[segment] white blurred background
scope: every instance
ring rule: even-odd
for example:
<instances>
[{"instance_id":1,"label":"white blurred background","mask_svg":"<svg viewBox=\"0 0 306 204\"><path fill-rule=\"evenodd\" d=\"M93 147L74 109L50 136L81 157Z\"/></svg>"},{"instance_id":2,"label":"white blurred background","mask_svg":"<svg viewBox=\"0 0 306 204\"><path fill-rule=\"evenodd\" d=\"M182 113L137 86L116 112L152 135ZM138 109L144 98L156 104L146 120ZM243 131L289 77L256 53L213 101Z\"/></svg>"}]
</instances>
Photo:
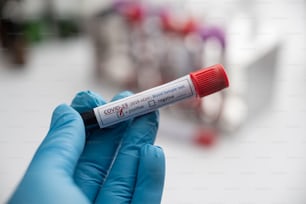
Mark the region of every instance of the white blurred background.
<instances>
[{"instance_id":1,"label":"white blurred background","mask_svg":"<svg viewBox=\"0 0 306 204\"><path fill-rule=\"evenodd\" d=\"M217 0L213 1L181 0L142 2L151 7L167 6L173 14L173 18L179 22L183 19L192 16L205 26L215 26L224 31L226 39L226 51L220 56L220 47L213 41L205 45L205 52L201 54L201 67L216 63L223 62L230 77L230 88L222 92L225 97L221 114L216 123L213 111L221 108L210 105L224 99L214 95L207 98L201 106L201 116L184 107L174 107L162 110L161 115L160 128L156 143L164 149L166 156L166 180L162 203L249 204L306 204L306 60L306 4L305 0L247 0ZM19 23L24 23L22 29L18 27L21 38L1 38L6 42L15 40L18 44L8 43L0 49L0 202L4 204L22 177L36 149L46 134L53 109L60 103L69 103L77 92L83 90L93 90L109 100L118 92L128 88L137 91L147 88L143 86L139 78L130 78L129 74L139 73L143 76L148 73L153 79L152 84L162 82L163 69L153 72L155 57L149 56L146 61L137 53L136 60L121 54L122 50L132 48L112 44L107 31L112 35L125 30L116 30L117 16L112 16L104 22L105 17L93 17L113 4L109 1L86 0L53 1L52 12L46 10L45 1L33 0L13 1L1 11L1 19L15 19ZM178 67L186 63L186 59L178 56L185 56L186 43L188 36L158 31L153 39L160 43L157 50L150 50L158 56L166 51ZM125 23L128 29L134 29L135 35L131 37L133 46L143 40L137 33L137 22ZM105 55L103 46L105 42L111 44L106 46L111 51ZM126 37L127 33L123 33L119 40ZM152 24L148 25L151 34L156 32L151 32ZM143 70L144 65L151 68ZM165 47L161 42L169 43ZM103 30L105 24L108 30Z\"/></svg>"}]
</instances>

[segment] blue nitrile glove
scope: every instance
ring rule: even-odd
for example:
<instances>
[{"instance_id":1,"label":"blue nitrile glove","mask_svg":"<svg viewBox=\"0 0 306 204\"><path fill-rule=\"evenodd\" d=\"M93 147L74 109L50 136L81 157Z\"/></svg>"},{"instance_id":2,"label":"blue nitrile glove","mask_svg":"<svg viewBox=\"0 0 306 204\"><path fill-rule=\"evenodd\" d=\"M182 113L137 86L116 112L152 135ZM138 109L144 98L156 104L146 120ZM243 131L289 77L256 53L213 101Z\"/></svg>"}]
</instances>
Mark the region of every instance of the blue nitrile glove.
<instances>
[{"instance_id":1,"label":"blue nitrile glove","mask_svg":"<svg viewBox=\"0 0 306 204\"><path fill-rule=\"evenodd\" d=\"M94 130L86 134L82 119L77 111L82 112L87 111L97 106L105 104L104 100L90 91L77 94L72 103L72 107L65 105L58 106L54 111L49 132L37 151L21 182L10 199L8 203L45 204L52 203L61 204L96 203L107 204L126 203L139 204L148 203L152 204L160 203L163 188L165 167L165 161L162 149L153 145L158 127L158 112L153 112L126 122L107 128ZM123 92L115 97L114 100L127 96L129 92Z\"/></svg>"}]
</instances>

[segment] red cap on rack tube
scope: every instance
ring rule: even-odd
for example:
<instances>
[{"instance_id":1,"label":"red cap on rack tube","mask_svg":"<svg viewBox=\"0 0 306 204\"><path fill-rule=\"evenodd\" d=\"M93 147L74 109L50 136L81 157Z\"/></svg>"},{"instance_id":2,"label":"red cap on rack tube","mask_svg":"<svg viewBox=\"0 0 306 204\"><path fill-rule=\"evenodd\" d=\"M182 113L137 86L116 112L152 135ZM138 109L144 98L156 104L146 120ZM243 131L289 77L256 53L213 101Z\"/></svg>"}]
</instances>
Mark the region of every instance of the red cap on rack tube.
<instances>
[{"instance_id":1,"label":"red cap on rack tube","mask_svg":"<svg viewBox=\"0 0 306 204\"><path fill-rule=\"evenodd\" d=\"M190 73L190 76L193 83L198 96L203 97L214 93L228 87L229 85L229 81L226 73L223 66L221 64L217 64L212 66Z\"/></svg>"}]
</instances>

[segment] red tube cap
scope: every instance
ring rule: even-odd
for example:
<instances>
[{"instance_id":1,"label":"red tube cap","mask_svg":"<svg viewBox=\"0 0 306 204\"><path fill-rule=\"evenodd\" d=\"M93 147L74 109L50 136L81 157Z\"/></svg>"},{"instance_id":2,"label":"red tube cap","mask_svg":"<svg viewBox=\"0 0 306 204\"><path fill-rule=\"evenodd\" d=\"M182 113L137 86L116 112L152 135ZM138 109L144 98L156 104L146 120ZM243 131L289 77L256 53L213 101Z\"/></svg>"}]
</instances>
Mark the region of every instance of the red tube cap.
<instances>
[{"instance_id":1,"label":"red tube cap","mask_svg":"<svg viewBox=\"0 0 306 204\"><path fill-rule=\"evenodd\" d=\"M228 87L229 85L229 81L226 73L223 66L221 64L218 64L190 73L190 76L193 83L196 91L199 96L202 97L209 95Z\"/></svg>"}]
</instances>

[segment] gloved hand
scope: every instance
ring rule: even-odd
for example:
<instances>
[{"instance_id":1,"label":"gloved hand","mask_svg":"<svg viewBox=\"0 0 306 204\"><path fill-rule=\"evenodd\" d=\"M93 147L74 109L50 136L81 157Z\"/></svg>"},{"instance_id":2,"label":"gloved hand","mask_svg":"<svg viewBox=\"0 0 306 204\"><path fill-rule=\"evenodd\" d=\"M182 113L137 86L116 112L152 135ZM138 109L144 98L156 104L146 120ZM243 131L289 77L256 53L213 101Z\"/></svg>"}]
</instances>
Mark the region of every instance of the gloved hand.
<instances>
[{"instance_id":1,"label":"gloved hand","mask_svg":"<svg viewBox=\"0 0 306 204\"><path fill-rule=\"evenodd\" d=\"M56 108L53 114L49 132L37 151L21 182L12 196L8 203L45 204L52 203L61 204L94 203L105 204L114 203L151 204L160 203L164 181L165 161L162 149L153 145L158 127L158 112L153 112L108 128L86 131L81 118L78 112L83 112L106 103L102 98L90 91L77 94L73 101L71 106L61 105ZM127 96L129 92L123 92L115 97L114 100Z\"/></svg>"}]
</instances>

